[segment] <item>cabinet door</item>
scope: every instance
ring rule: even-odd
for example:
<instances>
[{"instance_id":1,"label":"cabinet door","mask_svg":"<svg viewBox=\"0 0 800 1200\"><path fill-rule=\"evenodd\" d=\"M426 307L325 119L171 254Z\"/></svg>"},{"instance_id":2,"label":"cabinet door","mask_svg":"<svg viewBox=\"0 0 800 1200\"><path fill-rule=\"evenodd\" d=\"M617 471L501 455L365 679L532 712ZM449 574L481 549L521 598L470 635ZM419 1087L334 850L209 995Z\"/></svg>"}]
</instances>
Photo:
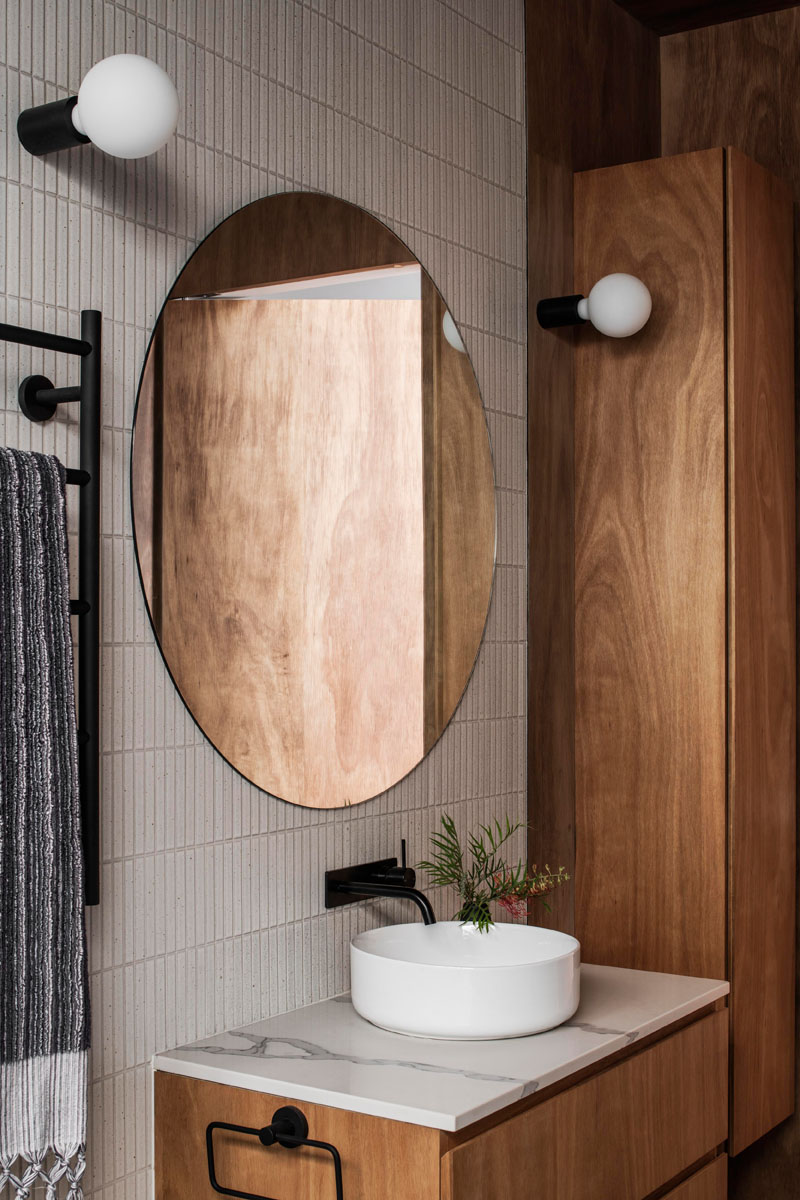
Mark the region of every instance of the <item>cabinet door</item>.
<instances>
[{"instance_id":1,"label":"cabinet door","mask_svg":"<svg viewBox=\"0 0 800 1200\"><path fill-rule=\"evenodd\" d=\"M564 1200L641 1200L725 1142L727 1131L727 1011L716 1012L627 1060L454 1148L442 1158L442 1200L536 1200L545 1195ZM686 1200L701 1200L701 1193Z\"/></svg>"},{"instance_id":2,"label":"cabinet door","mask_svg":"<svg viewBox=\"0 0 800 1200\"><path fill-rule=\"evenodd\" d=\"M274 1110L287 1103L299 1106L309 1120L309 1137L334 1144L341 1154L345 1200L371 1200L388 1195L418 1200L439 1200L440 1131L158 1071L155 1075L155 1200L212 1200L216 1195L209 1182L205 1137L208 1124L214 1120L258 1129L270 1123ZM221 1186L283 1200L336 1200L331 1154L315 1149L264 1148L255 1137L219 1131L214 1135L216 1176Z\"/></svg>"},{"instance_id":3,"label":"cabinet door","mask_svg":"<svg viewBox=\"0 0 800 1200\"><path fill-rule=\"evenodd\" d=\"M726 454L724 154L721 149L582 173L575 177L575 290L586 293L597 278L617 270L640 276L653 291L653 316L638 336L617 340L583 328L575 350L576 932L584 961L710 978L726 978Z\"/></svg>"},{"instance_id":4,"label":"cabinet door","mask_svg":"<svg viewBox=\"0 0 800 1200\"><path fill-rule=\"evenodd\" d=\"M727 1185L727 1155L722 1155L665 1195L664 1200L726 1200L728 1194Z\"/></svg>"},{"instance_id":5,"label":"cabinet door","mask_svg":"<svg viewBox=\"0 0 800 1200\"><path fill-rule=\"evenodd\" d=\"M575 179L575 290L585 292L602 274L625 270L642 277L653 292L653 317L638 336L619 341L582 329L575 360L576 928L585 961L731 980L732 1073L731 1152L736 1154L792 1112L794 1098L795 749L795 556L792 205L786 185L736 151L716 149L583 173Z\"/></svg>"},{"instance_id":6,"label":"cabinet door","mask_svg":"<svg viewBox=\"0 0 800 1200\"><path fill-rule=\"evenodd\" d=\"M795 525L792 201L787 185L736 150L727 150L728 245L730 306L728 343L730 498L729 766L730 874L730 962L732 1038L731 1154L737 1153L794 1111L795 794Z\"/></svg>"}]
</instances>

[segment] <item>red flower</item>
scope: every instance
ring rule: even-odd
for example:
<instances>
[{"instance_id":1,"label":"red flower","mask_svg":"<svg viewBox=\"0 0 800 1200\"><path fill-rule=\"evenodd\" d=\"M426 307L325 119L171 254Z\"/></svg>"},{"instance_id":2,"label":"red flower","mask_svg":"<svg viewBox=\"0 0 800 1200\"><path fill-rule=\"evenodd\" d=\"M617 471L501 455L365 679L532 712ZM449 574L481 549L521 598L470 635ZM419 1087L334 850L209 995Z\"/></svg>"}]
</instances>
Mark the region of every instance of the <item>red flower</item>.
<instances>
[{"instance_id":1,"label":"red flower","mask_svg":"<svg viewBox=\"0 0 800 1200\"><path fill-rule=\"evenodd\" d=\"M502 907L515 919L522 918L528 915L528 906L525 898L517 895L509 894L498 898L498 903Z\"/></svg>"}]
</instances>

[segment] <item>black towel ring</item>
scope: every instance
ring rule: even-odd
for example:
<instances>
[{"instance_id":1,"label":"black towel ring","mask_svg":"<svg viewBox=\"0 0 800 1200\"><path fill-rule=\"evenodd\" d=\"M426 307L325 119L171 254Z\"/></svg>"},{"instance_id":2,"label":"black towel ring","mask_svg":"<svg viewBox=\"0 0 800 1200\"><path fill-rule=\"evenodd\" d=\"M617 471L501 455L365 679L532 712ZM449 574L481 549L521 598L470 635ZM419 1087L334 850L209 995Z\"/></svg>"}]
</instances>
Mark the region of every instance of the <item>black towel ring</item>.
<instances>
[{"instance_id":1,"label":"black towel ring","mask_svg":"<svg viewBox=\"0 0 800 1200\"><path fill-rule=\"evenodd\" d=\"M277 1145L292 1150L305 1146L323 1150L331 1154L333 1161L336 1192L336 1200L343 1200L342 1166L339 1151L332 1144L308 1138L308 1122L302 1111L293 1106L283 1106L274 1112L271 1124L259 1129L222 1122L212 1122L207 1126L206 1137L209 1177L212 1188L220 1194L241 1198L245 1200L275 1200L262 1194L248 1192L222 1186L217 1180L215 1167L213 1138L214 1130L219 1129L257 1137L263 1146L270 1147Z\"/></svg>"}]
</instances>

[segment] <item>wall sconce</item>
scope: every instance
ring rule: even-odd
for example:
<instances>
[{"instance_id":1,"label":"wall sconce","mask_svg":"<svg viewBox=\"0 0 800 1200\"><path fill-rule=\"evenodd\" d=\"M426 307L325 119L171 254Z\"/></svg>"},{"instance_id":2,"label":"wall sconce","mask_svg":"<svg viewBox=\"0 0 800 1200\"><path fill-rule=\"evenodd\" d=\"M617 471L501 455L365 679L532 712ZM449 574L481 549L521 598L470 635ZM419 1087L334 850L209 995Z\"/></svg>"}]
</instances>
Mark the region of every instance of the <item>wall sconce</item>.
<instances>
[{"instance_id":1,"label":"wall sconce","mask_svg":"<svg viewBox=\"0 0 800 1200\"><path fill-rule=\"evenodd\" d=\"M652 303L650 292L643 282L636 277L625 273L613 273L602 278L595 284L586 298L578 295L541 300L537 306L537 317L541 326L546 329L590 322L602 333L611 337L626 337L636 333L645 325L651 313Z\"/></svg>"},{"instance_id":2,"label":"wall sconce","mask_svg":"<svg viewBox=\"0 0 800 1200\"><path fill-rule=\"evenodd\" d=\"M21 143L31 154L40 155L91 142L110 155L125 158L138 158L151 154L163 146L175 130L179 112L179 100L174 84L162 68L147 58L131 54L119 54L100 60L85 76L77 95L25 110L18 116L17 129Z\"/></svg>"}]
</instances>

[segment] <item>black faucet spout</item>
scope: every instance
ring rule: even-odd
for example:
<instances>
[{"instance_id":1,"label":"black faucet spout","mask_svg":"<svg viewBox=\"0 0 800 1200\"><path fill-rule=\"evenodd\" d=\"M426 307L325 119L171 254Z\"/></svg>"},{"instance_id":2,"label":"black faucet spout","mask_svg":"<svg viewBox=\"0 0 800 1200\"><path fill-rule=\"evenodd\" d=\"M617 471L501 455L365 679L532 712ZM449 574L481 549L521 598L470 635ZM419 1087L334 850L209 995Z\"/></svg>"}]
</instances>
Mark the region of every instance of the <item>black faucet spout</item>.
<instances>
[{"instance_id":1,"label":"black faucet spout","mask_svg":"<svg viewBox=\"0 0 800 1200\"><path fill-rule=\"evenodd\" d=\"M331 880L328 885L329 891L334 894L338 893L360 898L369 897L403 898L411 900L420 910L425 925L432 925L437 922L430 902L424 894L416 888L388 882L381 882L366 880Z\"/></svg>"}]
</instances>

